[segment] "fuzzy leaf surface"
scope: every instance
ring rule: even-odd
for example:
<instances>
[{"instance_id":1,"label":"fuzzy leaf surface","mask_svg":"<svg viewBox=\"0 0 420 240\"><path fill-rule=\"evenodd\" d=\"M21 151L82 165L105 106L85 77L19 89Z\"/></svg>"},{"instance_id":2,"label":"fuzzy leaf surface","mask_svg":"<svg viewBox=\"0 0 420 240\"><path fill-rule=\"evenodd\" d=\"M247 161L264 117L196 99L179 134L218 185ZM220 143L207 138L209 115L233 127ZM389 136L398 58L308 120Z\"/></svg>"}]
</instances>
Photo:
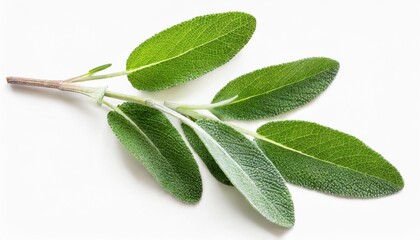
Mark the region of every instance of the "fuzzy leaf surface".
<instances>
[{"instance_id":1,"label":"fuzzy leaf surface","mask_svg":"<svg viewBox=\"0 0 420 240\"><path fill-rule=\"evenodd\" d=\"M223 13L200 16L173 26L153 36L138 46L130 55L126 64L126 69L128 72L128 78L133 86L139 90L154 91L165 89L194 79L224 64L236 55L250 39L255 29L256 21L252 15L240 12L229 12Z\"/></svg>"},{"instance_id":2,"label":"fuzzy leaf surface","mask_svg":"<svg viewBox=\"0 0 420 240\"><path fill-rule=\"evenodd\" d=\"M202 183L200 174L196 163L192 154L181 136L165 116L160 111L137 104L133 103L124 103L118 107L123 114L113 111L109 112L108 117L108 122L111 128L122 144L150 173L164 189L182 201L189 203L194 203L198 202L202 194Z\"/></svg>"},{"instance_id":3,"label":"fuzzy leaf surface","mask_svg":"<svg viewBox=\"0 0 420 240\"><path fill-rule=\"evenodd\" d=\"M335 77L339 69L339 63L333 59L315 57L268 67L257 70L241 76L231 81L215 95L211 103L216 103L237 96L235 100L226 105L211 109L211 112L221 119L228 120L250 120L261 119L274 116L294 109L310 101L316 97L328 87Z\"/></svg>"},{"instance_id":4,"label":"fuzzy leaf surface","mask_svg":"<svg viewBox=\"0 0 420 240\"><path fill-rule=\"evenodd\" d=\"M235 187L241 192L254 208L270 221L284 227L291 227L294 223L294 209L292 200L289 192L282 177L276 168L257 146L256 144L248 139L243 135L232 128L222 123L210 120L198 120L197 123L201 128L196 132L217 163Z\"/></svg>"},{"instance_id":5,"label":"fuzzy leaf surface","mask_svg":"<svg viewBox=\"0 0 420 240\"><path fill-rule=\"evenodd\" d=\"M287 181L304 187L342 196L366 198L388 195L400 191L404 185L403 180L397 169L376 152L370 148L357 138L330 128L309 122L301 121L281 121L267 123L259 128L256 132L272 141L272 143L261 140L255 140L267 157L271 160Z\"/></svg>"},{"instance_id":6,"label":"fuzzy leaf surface","mask_svg":"<svg viewBox=\"0 0 420 240\"><path fill-rule=\"evenodd\" d=\"M232 185L228 178L227 177L220 168L212 156L209 152L204 144L197 135L192 128L187 125L183 123L182 122L181 126L186 137L191 146L197 154L202 160L205 164L212 175L220 182L227 185Z\"/></svg>"}]
</instances>

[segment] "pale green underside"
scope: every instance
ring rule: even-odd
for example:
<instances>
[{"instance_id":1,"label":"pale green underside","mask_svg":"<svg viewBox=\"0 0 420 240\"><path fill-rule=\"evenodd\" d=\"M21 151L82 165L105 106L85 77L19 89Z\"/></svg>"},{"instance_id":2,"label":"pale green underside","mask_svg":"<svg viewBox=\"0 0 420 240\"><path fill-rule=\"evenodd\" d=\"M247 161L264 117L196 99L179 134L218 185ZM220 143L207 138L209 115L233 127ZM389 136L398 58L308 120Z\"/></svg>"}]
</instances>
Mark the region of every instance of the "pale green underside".
<instances>
[{"instance_id":1,"label":"pale green underside","mask_svg":"<svg viewBox=\"0 0 420 240\"><path fill-rule=\"evenodd\" d=\"M108 123L122 144L151 174L164 189L182 201L189 203L197 203L201 197L202 191L202 186L201 177L196 163L192 154L180 135L165 116L159 111L133 103L124 103L118 107L131 121L127 120L125 117L112 110L108 115Z\"/></svg>"},{"instance_id":2,"label":"pale green underside","mask_svg":"<svg viewBox=\"0 0 420 240\"><path fill-rule=\"evenodd\" d=\"M313 123L301 121L282 121L268 123L260 127L257 132L261 135L284 146L280 146L260 140L255 140L267 156L271 160L287 181L304 187L342 196L367 198L388 195L400 191L404 185L402 177L396 169L379 154L354 137L338 131Z\"/></svg>"},{"instance_id":3,"label":"pale green underside","mask_svg":"<svg viewBox=\"0 0 420 240\"><path fill-rule=\"evenodd\" d=\"M154 91L165 89L194 79L216 68L228 61L237 54L250 39L255 29L256 23L255 18L248 14L240 12L228 12L226 13L212 14L194 18L171 27L153 36L138 46L130 55L126 64L126 69L129 73L128 78L134 87L141 90Z\"/></svg>"},{"instance_id":4,"label":"pale green underside","mask_svg":"<svg viewBox=\"0 0 420 240\"><path fill-rule=\"evenodd\" d=\"M235 187L241 192L254 208L270 221L284 227L291 227L294 223L294 209L291 197L282 177L276 168L257 146L257 145L232 128L222 123L210 120L198 120L197 123L207 134L201 132L196 130L197 134L212 155L214 159Z\"/></svg>"},{"instance_id":5,"label":"pale green underside","mask_svg":"<svg viewBox=\"0 0 420 240\"><path fill-rule=\"evenodd\" d=\"M226 105L211 109L211 112L221 119L226 120L232 119L241 120L252 120L270 117L292 110L310 101L316 97L327 88L337 74L339 67L339 63L333 59L315 57L273 66L257 70L241 76L233 80L218 92L212 101L213 104L237 96L235 100Z\"/></svg>"},{"instance_id":6,"label":"pale green underside","mask_svg":"<svg viewBox=\"0 0 420 240\"><path fill-rule=\"evenodd\" d=\"M205 146L197 135L192 128L183 123L182 122L181 126L186 137L191 146L197 154L200 157L207 167L212 175L220 182L227 185L232 185L227 177L220 168L217 164L216 162Z\"/></svg>"}]
</instances>

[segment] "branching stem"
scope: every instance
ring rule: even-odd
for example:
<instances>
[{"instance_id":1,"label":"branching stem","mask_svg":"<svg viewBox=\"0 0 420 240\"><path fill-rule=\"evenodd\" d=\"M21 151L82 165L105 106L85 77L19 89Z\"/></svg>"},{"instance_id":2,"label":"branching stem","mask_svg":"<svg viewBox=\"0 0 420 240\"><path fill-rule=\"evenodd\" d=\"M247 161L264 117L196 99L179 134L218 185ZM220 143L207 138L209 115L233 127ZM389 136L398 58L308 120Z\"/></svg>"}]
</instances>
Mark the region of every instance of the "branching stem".
<instances>
[{"instance_id":1,"label":"branching stem","mask_svg":"<svg viewBox=\"0 0 420 240\"><path fill-rule=\"evenodd\" d=\"M122 100L139 103L143 105L147 104L146 103L146 99L136 96L124 94L116 92L110 91L106 90L108 91L105 91L105 96L108 97L116 99Z\"/></svg>"},{"instance_id":2,"label":"branching stem","mask_svg":"<svg viewBox=\"0 0 420 240\"><path fill-rule=\"evenodd\" d=\"M98 80L103 79L116 77L126 75L129 73L126 71L119 71L121 72L109 73L111 74L95 75L82 75L82 76L71 79L69 81L74 83L75 82L82 82L94 80Z\"/></svg>"},{"instance_id":3,"label":"branching stem","mask_svg":"<svg viewBox=\"0 0 420 240\"><path fill-rule=\"evenodd\" d=\"M62 80L46 80L18 77L7 77L7 82L11 84L38 87L49 88L78 93L89 96L94 99L99 103L102 103L114 111L119 108L104 100L103 97L107 97L136 103L150 107L166 113L180 120L191 127L196 128L196 123L195 123L187 117L190 117L196 119L209 119L222 122L220 119L202 114L190 109L199 109L206 105L204 105L193 107L186 107L172 103L165 102L163 105L151 99L147 99L136 96L110 91L106 90L106 87L95 88L73 84L76 82L88 81L90 80L107 78L127 74L124 72L112 73L114 74L90 76L86 77L74 78L71 80L60 81ZM227 125L242 133L265 141L272 142L272 141L256 133L232 124L224 122ZM236 97L223 101L223 104L227 104L235 99Z\"/></svg>"}]
</instances>

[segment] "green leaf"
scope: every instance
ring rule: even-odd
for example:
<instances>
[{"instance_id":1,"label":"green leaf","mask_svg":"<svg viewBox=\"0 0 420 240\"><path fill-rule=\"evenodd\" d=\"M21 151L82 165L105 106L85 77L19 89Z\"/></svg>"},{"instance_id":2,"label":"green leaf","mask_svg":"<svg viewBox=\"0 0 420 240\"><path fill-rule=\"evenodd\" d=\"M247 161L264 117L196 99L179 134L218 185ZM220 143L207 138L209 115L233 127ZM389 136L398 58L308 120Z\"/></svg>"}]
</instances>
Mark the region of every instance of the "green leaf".
<instances>
[{"instance_id":1,"label":"green leaf","mask_svg":"<svg viewBox=\"0 0 420 240\"><path fill-rule=\"evenodd\" d=\"M402 177L396 169L379 154L353 136L313 123L301 121L282 121L267 123L256 131L270 142L256 139L257 143L285 178L289 182L308 188L342 196L368 198L388 195L400 191L404 185Z\"/></svg>"},{"instance_id":2,"label":"green leaf","mask_svg":"<svg viewBox=\"0 0 420 240\"><path fill-rule=\"evenodd\" d=\"M203 161L209 170L212 175L220 182L227 185L232 185L228 178L227 177L220 168L216 162L203 143L194 131L193 129L186 125L187 124L182 123L181 126L189 143L194 150Z\"/></svg>"},{"instance_id":3,"label":"green leaf","mask_svg":"<svg viewBox=\"0 0 420 240\"><path fill-rule=\"evenodd\" d=\"M134 103L124 103L118 107L121 112L111 111L108 115L108 122L113 131L126 149L145 167L164 189L182 201L189 203L195 203L199 201L202 193L202 186L201 177L196 163L192 154L180 135L165 116L157 110L139 105Z\"/></svg>"},{"instance_id":4,"label":"green leaf","mask_svg":"<svg viewBox=\"0 0 420 240\"><path fill-rule=\"evenodd\" d=\"M254 32L256 24L255 18L248 14L240 12L228 12L223 13L207 15L194 18L171 27L153 36L141 44L132 52L127 61L126 65L126 69L128 73L128 78L134 87L140 90L156 91L164 89L195 79L227 62L238 53L249 40Z\"/></svg>"},{"instance_id":5,"label":"green leaf","mask_svg":"<svg viewBox=\"0 0 420 240\"><path fill-rule=\"evenodd\" d=\"M94 68L90 70L89 69L88 75L92 75L98 72L106 69L112 66L112 64L105 64Z\"/></svg>"},{"instance_id":6,"label":"green leaf","mask_svg":"<svg viewBox=\"0 0 420 240\"><path fill-rule=\"evenodd\" d=\"M222 123L210 120L198 120L197 123L201 128L194 129L219 166L227 176L233 185L241 192L254 208L270 221L284 227L291 227L294 223L294 209L292 200L289 192L282 177L276 168L257 146L256 144L232 128Z\"/></svg>"},{"instance_id":7,"label":"green leaf","mask_svg":"<svg viewBox=\"0 0 420 240\"><path fill-rule=\"evenodd\" d=\"M327 88L336 75L339 69L339 63L334 60L326 58L314 57L288 63L268 67L251 72L235 79L230 82L216 94L212 102L215 103L229 99L237 95L235 100L223 106L212 108L211 112L221 119L228 120L228 119L249 120L260 119L277 115L294 109L312 100Z\"/></svg>"}]
</instances>

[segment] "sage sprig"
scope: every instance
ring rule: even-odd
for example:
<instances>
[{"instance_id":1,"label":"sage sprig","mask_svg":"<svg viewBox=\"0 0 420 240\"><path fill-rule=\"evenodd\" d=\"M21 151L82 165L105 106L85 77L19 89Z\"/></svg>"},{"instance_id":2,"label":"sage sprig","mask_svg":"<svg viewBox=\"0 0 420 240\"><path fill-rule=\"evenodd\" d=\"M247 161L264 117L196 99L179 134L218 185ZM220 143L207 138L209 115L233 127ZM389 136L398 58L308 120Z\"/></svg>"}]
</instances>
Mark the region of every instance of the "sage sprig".
<instances>
[{"instance_id":1,"label":"sage sprig","mask_svg":"<svg viewBox=\"0 0 420 240\"><path fill-rule=\"evenodd\" d=\"M253 16L240 12L230 12L200 16L173 26L155 35L139 45L128 57L125 70L106 74L98 74L110 68L112 64L105 64L94 68L81 75L64 80L44 80L8 76L7 81L11 84L50 88L82 94L109 108L108 119L109 125L121 143L150 173L164 190L183 202L196 204L202 196L202 182L199 170L188 144L203 161L213 176L221 183L235 187L252 206L268 220L283 227L292 227L295 220L293 202L286 182L338 196L361 198L370 198L388 195L398 192L405 186L399 171L383 157L356 138L336 130L306 121L280 121L265 123L255 133L225 121L230 119L241 120L264 119L295 109L310 101L326 90L338 73L339 63L335 60L323 57L313 57L260 69L234 79L218 92L209 104L192 105L166 102L162 103L132 95L110 91L107 86L91 87L78 83L126 75L135 89L146 91L156 91L172 87L197 78L229 61L244 47L254 33L256 22ZM186 137L187 143L165 115L171 115L182 122L181 128ZM108 102L109 98L123 100L122 104L116 106ZM204 115L196 110L205 110L208 114Z\"/></svg>"}]
</instances>

